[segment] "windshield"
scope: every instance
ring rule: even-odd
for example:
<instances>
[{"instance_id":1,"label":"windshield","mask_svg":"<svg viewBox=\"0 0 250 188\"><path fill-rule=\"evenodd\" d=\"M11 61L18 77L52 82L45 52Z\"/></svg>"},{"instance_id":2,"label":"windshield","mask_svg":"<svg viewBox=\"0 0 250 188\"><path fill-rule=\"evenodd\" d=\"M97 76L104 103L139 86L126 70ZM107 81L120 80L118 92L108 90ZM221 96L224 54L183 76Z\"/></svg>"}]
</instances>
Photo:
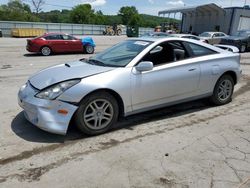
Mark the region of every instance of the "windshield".
<instances>
[{"instance_id":1,"label":"windshield","mask_svg":"<svg viewBox=\"0 0 250 188\"><path fill-rule=\"evenodd\" d=\"M241 37L248 37L246 36L250 35L250 32L244 31L238 31L236 34L236 36Z\"/></svg>"},{"instance_id":2,"label":"windshield","mask_svg":"<svg viewBox=\"0 0 250 188\"><path fill-rule=\"evenodd\" d=\"M114 67L124 67L132 60L142 51L153 42L142 40L127 40L112 47L94 56L89 59L89 63L95 64L96 65Z\"/></svg>"},{"instance_id":3,"label":"windshield","mask_svg":"<svg viewBox=\"0 0 250 188\"><path fill-rule=\"evenodd\" d=\"M203 33L198 36L205 37L211 37L211 34L206 32Z\"/></svg>"}]
</instances>

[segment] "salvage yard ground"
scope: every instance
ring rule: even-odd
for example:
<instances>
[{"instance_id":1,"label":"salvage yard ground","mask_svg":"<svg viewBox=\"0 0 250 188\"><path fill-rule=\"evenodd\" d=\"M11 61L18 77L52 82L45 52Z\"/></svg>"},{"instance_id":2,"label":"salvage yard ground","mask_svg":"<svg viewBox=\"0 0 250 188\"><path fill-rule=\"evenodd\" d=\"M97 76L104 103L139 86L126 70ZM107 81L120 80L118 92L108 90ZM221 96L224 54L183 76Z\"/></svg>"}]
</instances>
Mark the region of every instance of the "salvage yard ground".
<instances>
[{"instance_id":1,"label":"salvage yard ground","mask_svg":"<svg viewBox=\"0 0 250 188\"><path fill-rule=\"evenodd\" d=\"M1 90L0 101L0 187L6 188L17 187L58 187L62 188L75 187L97 188L101 187L116 188L125 187L156 188L160 187L173 188L250 188L250 53L241 54L241 64L243 72L242 79L235 89L233 101L225 106L213 107L208 104L206 100L201 100L140 114L122 119L117 125L117 129L105 134L93 137L87 137L78 132L76 128L71 127L66 136L61 136L48 133L36 128L25 120L22 110L17 103L17 93L19 88L27 79L30 75L41 69L54 65L80 59L89 55L80 54L56 55L45 57L28 53L25 49L26 39L0 38L0 86ZM125 37L93 36L97 46L96 53L114 44L127 38Z\"/></svg>"}]
</instances>

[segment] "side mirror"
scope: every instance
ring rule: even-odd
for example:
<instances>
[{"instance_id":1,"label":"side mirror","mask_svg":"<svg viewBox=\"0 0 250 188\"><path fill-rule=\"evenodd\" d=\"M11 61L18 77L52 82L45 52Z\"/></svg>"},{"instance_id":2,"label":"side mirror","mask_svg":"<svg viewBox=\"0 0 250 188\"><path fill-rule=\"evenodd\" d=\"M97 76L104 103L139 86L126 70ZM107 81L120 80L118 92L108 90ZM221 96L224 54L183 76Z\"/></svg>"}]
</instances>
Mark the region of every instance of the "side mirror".
<instances>
[{"instance_id":1,"label":"side mirror","mask_svg":"<svg viewBox=\"0 0 250 188\"><path fill-rule=\"evenodd\" d=\"M153 69L153 63L149 61L143 61L139 63L135 68L136 70L140 72L149 71Z\"/></svg>"}]
</instances>

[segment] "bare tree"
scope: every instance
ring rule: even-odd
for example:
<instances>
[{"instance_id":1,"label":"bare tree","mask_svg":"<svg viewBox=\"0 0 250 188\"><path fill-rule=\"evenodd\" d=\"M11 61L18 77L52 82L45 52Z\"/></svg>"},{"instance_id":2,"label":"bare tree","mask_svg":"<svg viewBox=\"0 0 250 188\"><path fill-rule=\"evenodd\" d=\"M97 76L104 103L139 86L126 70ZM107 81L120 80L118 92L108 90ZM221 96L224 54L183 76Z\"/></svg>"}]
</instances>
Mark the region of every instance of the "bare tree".
<instances>
[{"instance_id":1,"label":"bare tree","mask_svg":"<svg viewBox=\"0 0 250 188\"><path fill-rule=\"evenodd\" d=\"M32 0L32 3L34 7L36 13L38 13L42 10L42 6L45 4L45 0Z\"/></svg>"}]
</instances>

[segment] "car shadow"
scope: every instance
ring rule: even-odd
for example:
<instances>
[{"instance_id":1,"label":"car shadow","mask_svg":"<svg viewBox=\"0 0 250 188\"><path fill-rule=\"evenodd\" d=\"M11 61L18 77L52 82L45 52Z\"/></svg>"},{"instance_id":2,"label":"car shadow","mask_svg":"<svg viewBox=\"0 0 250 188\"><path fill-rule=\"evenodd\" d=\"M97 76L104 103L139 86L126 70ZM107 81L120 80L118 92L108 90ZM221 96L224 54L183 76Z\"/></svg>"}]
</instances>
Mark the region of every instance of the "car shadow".
<instances>
[{"instance_id":1,"label":"car shadow","mask_svg":"<svg viewBox=\"0 0 250 188\"><path fill-rule=\"evenodd\" d=\"M29 54L25 54L22 56L29 57L41 57L42 55L38 53L27 53Z\"/></svg>"},{"instance_id":2,"label":"car shadow","mask_svg":"<svg viewBox=\"0 0 250 188\"><path fill-rule=\"evenodd\" d=\"M22 55L25 57L47 57L56 56L65 55L63 56L67 55L65 56L76 55L95 55L97 52L93 54L89 54L78 52L71 52L69 53L54 53L48 56L43 56L42 54L38 53L29 53Z\"/></svg>"},{"instance_id":3,"label":"car shadow","mask_svg":"<svg viewBox=\"0 0 250 188\"><path fill-rule=\"evenodd\" d=\"M124 129L133 130L135 126L145 123L176 117L210 108L211 107L208 103L206 99L201 99L203 100L199 100L180 104L169 107L150 111L126 117L120 118L118 122L114 128L109 132L115 131L119 129ZM27 121L24 116L24 112L20 112L12 121L11 126L13 132L18 136L23 139L27 141L33 142L48 143L63 143L74 140L83 139L88 137L80 132L73 124L70 125L68 131L66 135L58 135L46 132L38 128Z\"/></svg>"},{"instance_id":4,"label":"car shadow","mask_svg":"<svg viewBox=\"0 0 250 188\"><path fill-rule=\"evenodd\" d=\"M16 117L12 120L11 124L11 128L14 133L19 137L27 141L33 142L46 143L63 143L67 141L84 138L86 136L79 132L74 126L70 126L69 131L68 129L67 135L59 135L50 133L42 130L38 128L29 122L25 119L24 113L23 111L16 115Z\"/></svg>"},{"instance_id":5,"label":"car shadow","mask_svg":"<svg viewBox=\"0 0 250 188\"><path fill-rule=\"evenodd\" d=\"M113 130L121 129L122 128L130 130L133 130L133 127L141 124L146 123L157 121L170 118L177 117L188 114L197 112L206 109L213 107L209 102L208 99L201 99L195 101L187 102L167 107L161 108L155 110L151 110L146 112L141 113L126 117L122 117Z\"/></svg>"}]
</instances>

